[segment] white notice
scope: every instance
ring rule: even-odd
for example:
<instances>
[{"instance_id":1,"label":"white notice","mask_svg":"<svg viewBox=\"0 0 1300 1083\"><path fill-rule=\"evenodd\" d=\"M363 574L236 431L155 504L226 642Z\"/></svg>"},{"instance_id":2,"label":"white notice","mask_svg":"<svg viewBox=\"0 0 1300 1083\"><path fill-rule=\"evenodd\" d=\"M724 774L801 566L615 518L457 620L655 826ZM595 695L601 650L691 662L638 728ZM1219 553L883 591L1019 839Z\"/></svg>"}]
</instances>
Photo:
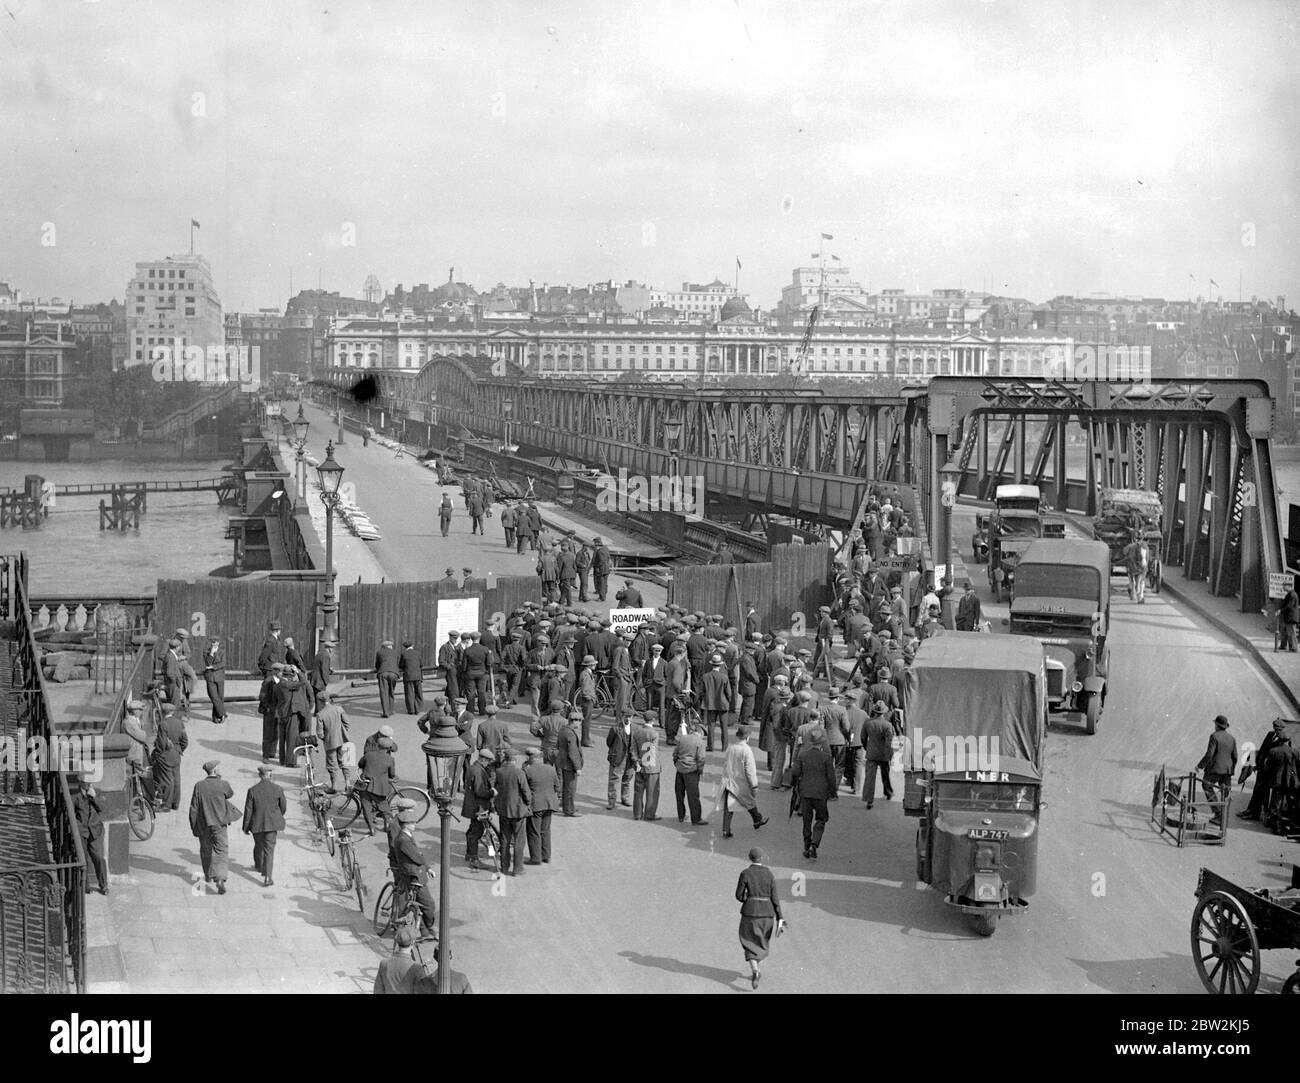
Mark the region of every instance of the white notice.
<instances>
[{"instance_id":1,"label":"white notice","mask_svg":"<svg viewBox=\"0 0 1300 1083\"><path fill-rule=\"evenodd\" d=\"M624 629L629 628L635 633L643 621L655 622L656 618L656 610L652 608L617 608L610 610L611 631L616 634L621 633Z\"/></svg>"},{"instance_id":2,"label":"white notice","mask_svg":"<svg viewBox=\"0 0 1300 1083\"><path fill-rule=\"evenodd\" d=\"M481 630L479 622L480 601L478 597L439 599L436 603L436 642L435 652L446 641L450 631L464 632Z\"/></svg>"}]
</instances>

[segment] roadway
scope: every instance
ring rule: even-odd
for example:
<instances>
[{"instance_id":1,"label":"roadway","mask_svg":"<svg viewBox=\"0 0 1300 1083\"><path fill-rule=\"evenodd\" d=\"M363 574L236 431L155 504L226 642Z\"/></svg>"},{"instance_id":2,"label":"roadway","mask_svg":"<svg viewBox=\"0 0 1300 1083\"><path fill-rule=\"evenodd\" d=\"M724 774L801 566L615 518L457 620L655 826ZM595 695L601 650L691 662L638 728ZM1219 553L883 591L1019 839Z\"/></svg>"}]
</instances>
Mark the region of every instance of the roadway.
<instances>
[{"instance_id":1,"label":"roadway","mask_svg":"<svg viewBox=\"0 0 1300 1083\"><path fill-rule=\"evenodd\" d=\"M463 868L463 824L455 826L452 897L455 958L479 990L505 992L748 992L736 931L735 880L751 844L762 843L779 877L791 926L765 969L764 992L886 991L1197 992L1201 988L1190 959L1188 933L1197 869L1204 864L1243 884L1280 884L1289 872L1278 862L1300 860L1295 847L1233 817L1227 847L1176 847L1156 834L1147 817L1153 776L1163 762L1186 771L1201 756L1215 713L1227 713L1238 742L1258 741L1283 703L1239 649L1162 594L1134 606L1113 578L1111 689L1099 734L1088 738L1078 726L1053 726L1047 747L1038 890L1027 915L1004 921L992 939L975 937L934 892L914 883L914 820L903 817L898 799L870 810L842 790L816 863L802 860L799 822L786 820L787 795L770 792L760 753L761 808L772 821L757 833L739 816L732 840L723 840L716 810L702 829L677 824L672 796L672 768L666 768L658 823L632 823L626 809L606 812L603 725L580 780L579 820L556 819L554 863L497 883ZM449 542L438 536L435 508L440 491L433 474L350 435L338 457L357 486L356 498L385 535L373 548L391 579L437 578L446 564L502 574L531 574L531 559L505 552L495 518L485 539L471 538L460 507ZM406 779L424 779L414 719L398 715L399 771ZM1264 989L1277 987L1293 965L1293 952L1264 953ZM349 703L356 735L377 727L377 704L369 696ZM378 842L365 841L361 860L377 881L385 863ZM723 756L714 753L703 785L706 813ZM1005 613L978 579L979 594L996 628ZM510 710L516 745L529 743L523 711ZM959 508L955 536L969 538L972 514ZM322 411L312 410L313 448L327 428ZM417 829L417 838L436 854L432 821Z\"/></svg>"}]
</instances>

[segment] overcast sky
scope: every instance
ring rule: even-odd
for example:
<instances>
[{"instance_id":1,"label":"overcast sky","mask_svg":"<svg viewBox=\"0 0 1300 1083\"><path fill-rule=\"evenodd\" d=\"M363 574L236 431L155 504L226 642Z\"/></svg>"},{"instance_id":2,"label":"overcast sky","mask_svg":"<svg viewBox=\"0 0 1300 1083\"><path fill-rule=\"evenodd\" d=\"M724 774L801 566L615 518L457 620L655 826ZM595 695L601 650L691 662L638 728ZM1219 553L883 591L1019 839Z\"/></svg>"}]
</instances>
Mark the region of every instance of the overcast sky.
<instances>
[{"instance_id":1,"label":"overcast sky","mask_svg":"<svg viewBox=\"0 0 1300 1083\"><path fill-rule=\"evenodd\" d=\"M695 3L387 2L148 3L124 0L0 0L0 277L32 296L94 300L122 296L135 261L187 250L192 217L226 309L284 305L292 282L359 295L370 272L385 286L444 281L450 268L475 287L635 279L666 287L741 273L741 292L767 307L829 232L827 245L868 289L985 288L1039 300L1060 293L1208 294L1212 277L1226 293L1300 299L1300 49L1300 5L1279 0L1204 3L1056 2L808 3L701 0Z\"/></svg>"}]
</instances>

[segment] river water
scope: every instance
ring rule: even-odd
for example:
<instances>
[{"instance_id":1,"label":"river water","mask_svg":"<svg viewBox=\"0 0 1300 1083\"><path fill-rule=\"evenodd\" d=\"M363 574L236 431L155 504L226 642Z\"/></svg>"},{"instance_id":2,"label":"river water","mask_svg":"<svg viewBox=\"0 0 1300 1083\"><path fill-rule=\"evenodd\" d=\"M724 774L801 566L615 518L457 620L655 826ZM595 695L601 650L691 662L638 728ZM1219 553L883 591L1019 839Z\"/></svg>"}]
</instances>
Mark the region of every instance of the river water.
<instances>
[{"instance_id":1,"label":"river water","mask_svg":"<svg viewBox=\"0 0 1300 1083\"><path fill-rule=\"evenodd\" d=\"M224 537L230 509L220 507L214 492L150 493L139 531L99 531L99 501L107 496L58 496L54 507L38 529L6 528L0 531L0 551L25 551L29 556L32 595L82 593L93 595L154 593L158 578L201 578L233 562L233 543ZM206 461L103 461L59 463L0 461L0 488L22 488L26 474L38 474L58 484L196 479L219 476L229 458Z\"/></svg>"}]
</instances>

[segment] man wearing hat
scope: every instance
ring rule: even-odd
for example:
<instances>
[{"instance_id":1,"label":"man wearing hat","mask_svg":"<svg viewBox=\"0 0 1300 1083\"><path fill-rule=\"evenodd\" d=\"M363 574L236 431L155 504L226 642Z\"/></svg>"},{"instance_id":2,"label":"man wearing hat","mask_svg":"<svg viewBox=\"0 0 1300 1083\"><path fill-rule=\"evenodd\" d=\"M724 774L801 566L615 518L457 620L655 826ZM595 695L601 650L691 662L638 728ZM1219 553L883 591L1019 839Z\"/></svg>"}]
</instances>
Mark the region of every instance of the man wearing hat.
<instances>
[{"instance_id":1,"label":"man wearing hat","mask_svg":"<svg viewBox=\"0 0 1300 1083\"><path fill-rule=\"evenodd\" d=\"M148 776L151 762L151 749L142 714L143 703L129 693L124 705L122 730L131 740L125 758L130 767L139 773L145 796L153 805L157 805L157 790L155 781Z\"/></svg>"},{"instance_id":2,"label":"man wearing hat","mask_svg":"<svg viewBox=\"0 0 1300 1083\"><path fill-rule=\"evenodd\" d=\"M643 606L642 594L634 585L634 581L626 578L624 588L616 593L616 599L619 608L639 608Z\"/></svg>"},{"instance_id":3,"label":"man wearing hat","mask_svg":"<svg viewBox=\"0 0 1300 1083\"><path fill-rule=\"evenodd\" d=\"M587 602L590 586L590 573L593 557L592 550L586 542L580 542L574 556L575 567L577 575L578 597L578 602Z\"/></svg>"},{"instance_id":4,"label":"man wearing hat","mask_svg":"<svg viewBox=\"0 0 1300 1083\"><path fill-rule=\"evenodd\" d=\"M551 823L553 812L562 810L560 778L554 767L543 760L540 748L528 749L528 762L523 771L532 793L531 812L527 826L528 859L524 864L535 865L549 863L551 858Z\"/></svg>"},{"instance_id":5,"label":"man wearing hat","mask_svg":"<svg viewBox=\"0 0 1300 1083\"><path fill-rule=\"evenodd\" d=\"M1214 809L1211 822L1223 826L1223 811L1231 790L1232 779L1236 769L1237 751L1235 739L1228 733L1229 723L1225 716L1219 715L1214 718L1214 729L1210 736L1205 754L1197 764L1197 769L1204 773L1202 788L1206 799Z\"/></svg>"},{"instance_id":6,"label":"man wearing hat","mask_svg":"<svg viewBox=\"0 0 1300 1083\"><path fill-rule=\"evenodd\" d=\"M1268 804L1264 810L1265 820L1276 834L1287 833L1289 823L1300 816L1300 753L1295 749L1288 733L1282 732L1266 756L1260 763L1260 773L1268 792Z\"/></svg>"},{"instance_id":7,"label":"man wearing hat","mask_svg":"<svg viewBox=\"0 0 1300 1083\"><path fill-rule=\"evenodd\" d=\"M414 994L436 992L436 984L425 980L430 976L427 967L415 957L415 939L411 930L405 924L397 929L394 952L379 963L373 990L373 994Z\"/></svg>"},{"instance_id":8,"label":"man wearing hat","mask_svg":"<svg viewBox=\"0 0 1300 1083\"><path fill-rule=\"evenodd\" d=\"M446 538L449 534L454 507L448 494L443 491L438 508L438 513L441 536Z\"/></svg>"},{"instance_id":9,"label":"man wearing hat","mask_svg":"<svg viewBox=\"0 0 1300 1083\"><path fill-rule=\"evenodd\" d=\"M581 712L582 724L581 747L592 747L591 734L591 719L596 701L596 658L589 654L583 657L580 671L578 675L574 704L575 709Z\"/></svg>"},{"instance_id":10,"label":"man wearing hat","mask_svg":"<svg viewBox=\"0 0 1300 1083\"><path fill-rule=\"evenodd\" d=\"M559 773L562 785L562 811L564 816L570 818L580 815L575 811L576 781L583 767L583 757L579 732L583 719L582 714L576 710L570 713L569 725L559 733L556 752L555 767Z\"/></svg>"},{"instance_id":11,"label":"man wearing hat","mask_svg":"<svg viewBox=\"0 0 1300 1083\"><path fill-rule=\"evenodd\" d=\"M559 565L556 554L550 550L545 550L539 555L535 569L540 579L541 585L541 597L547 601L554 601L557 596L559 576Z\"/></svg>"},{"instance_id":12,"label":"man wearing hat","mask_svg":"<svg viewBox=\"0 0 1300 1083\"><path fill-rule=\"evenodd\" d=\"M178 652L182 641L174 637L168 640L167 649L163 657L163 677L166 700L178 710L188 710L188 701L185 691L185 678Z\"/></svg>"},{"instance_id":13,"label":"man wearing hat","mask_svg":"<svg viewBox=\"0 0 1300 1083\"><path fill-rule=\"evenodd\" d=\"M470 710L480 715L486 714L488 704L487 689L490 667L495 660L492 652L480 642L482 634L476 630L469 632L470 644L463 651L461 655L465 681L465 693L468 698L468 706Z\"/></svg>"},{"instance_id":14,"label":"man wearing hat","mask_svg":"<svg viewBox=\"0 0 1300 1083\"><path fill-rule=\"evenodd\" d=\"M154 742L152 761L155 786L160 811L178 811L181 789L181 765L184 752L188 746L188 736L182 721L175 713L173 707L169 704L163 707L163 716L158 722Z\"/></svg>"},{"instance_id":15,"label":"man wearing hat","mask_svg":"<svg viewBox=\"0 0 1300 1083\"><path fill-rule=\"evenodd\" d=\"M270 620L268 624L268 632L260 651L258 661L258 668L263 678L269 677L272 665L276 662L284 663L286 659L286 651L281 635L282 629L279 620Z\"/></svg>"},{"instance_id":16,"label":"man wearing hat","mask_svg":"<svg viewBox=\"0 0 1300 1083\"><path fill-rule=\"evenodd\" d=\"M600 536L593 536L592 541L592 563L591 567L594 583L595 593L600 601L606 600L609 573L611 569L611 557L608 549Z\"/></svg>"},{"instance_id":17,"label":"man wearing hat","mask_svg":"<svg viewBox=\"0 0 1300 1083\"><path fill-rule=\"evenodd\" d=\"M215 883L219 894L225 895L228 875L228 825L232 820L230 798L234 796L230 784L219 776L219 760L209 760L203 766L205 777L196 784L193 790L189 814L191 831L199 841L200 855L205 881Z\"/></svg>"},{"instance_id":18,"label":"man wearing hat","mask_svg":"<svg viewBox=\"0 0 1300 1083\"><path fill-rule=\"evenodd\" d=\"M506 679L506 699L512 705L517 704L523 691L523 681L527 657L527 653L524 643L524 630L519 626L509 632L509 641L501 653L502 669Z\"/></svg>"},{"instance_id":19,"label":"man wearing hat","mask_svg":"<svg viewBox=\"0 0 1300 1083\"><path fill-rule=\"evenodd\" d=\"M508 746L502 749L500 765L497 769L495 779L496 792L495 803L500 825L502 842L501 865L503 874L516 877L523 874L524 849L526 828L531 814L532 791L525 774L515 763L513 752Z\"/></svg>"},{"instance_id":20,"label":"man wearing hat","mask_svg":"<svg viewBox=\"0 0 1300 1083\"><path fill-rule=\"evenodd\" d=\"M667 664L663 656L664 649L661 643L651 641L648 646L648 654L640 669L639 683L644 695L644 708L654 712L662 722L664 715L664 701ZM670 742L673 736L669 734Z\"/></svg>"},{"instance_id":21,"label":"man wearing hat","mask_svg":"<svg viewBox=\"0 0 1300 1083\"><path fill-rule=\"evenodd\" d=\"M709 670L703 674L700 686L700 702L705 728L707 751L714 751L713 732L715 725L719 728L720 741L726 743L726 714L732 710L733 700L731 683L723 668L723 658L719 653L709 656Z\"/></svg>"},{"instance_id":22,"label":"man wearing hat","mask_svg":"<svg viewBox=\"0 0 1300 1083\"><path fill-rule=\"evenodd\" d=\"M422 932L426 935L435 935L437 920L436 906L427 885L427 863L419 846L414 839L413 830L419 815L414 808L403 808L396 814L400 827L393 845L390 860L394 868L396 890L406 897L414 892L422 917ZM394 910L398 910L395 901Z\"/></svg>"},{"instance_id":23,"label":"man wearing hat","mask_svg":"<svg viewBox=\"0 0 1300 1083\"><path fill-rule=\"evenodd\" d=\"M815 859L829 818L828 800L838 791L832 760L825 747L825 735L820 726L814 726L809 733L809 739L798 752L792 767L792 776L798 790L803 824L804 858Z\"/></svg>"},{"instance_id":24,"label":"man wearing hat","mask_svg":"<svg viewBox=\"0 0 1300 1083\"><path fill-rule=\"evenodd\" d=\"M277 834L285 829L286 798L283 789L271 780L273 769L270 765L263 764L258 767L259 781L249 789L246 795L242 825L243 833L253 835L253 863L255 870L263 876L265 887L273 886L273 866Z\"/></svg>"},{"instance_id":25,"label":"man wearing hat","mask_svg":"<svg viewBox=\"0 0 1300 1083\"><path fill-rule=\"evenodd\" d=\"M327 693L317 717L329 778L329 793L340 792L338 775L342 774L343 790L351 785L351 769L344 765L342 759L343 748L350 740L349 730L350 722L335 694Z\"/></svg>"},{"instance_id":26,"label":"man wearing hat","mask_svg":"<svg viewBox=\"0 0 1300 1083\"><path fill-rule=\"evenodd\" d=\"M94 870L101 895L108 895L108 876L103 851L103 833L102 810L88 773L83 770L76 773L77 787L72 794L73 809L84 849ZM88 894L91 890L87 878L85 890Z\"/></svg>"},{"instance_id":27,"label":"man wearing hat","mask_svg":"<svg viewBox=\"0 0 1300 1083\"><path fill-rule=\"evenodd\" d=\"M483 748L478 750L468 767L465 780L461 814L467 823L466 838L466 858L469 868L477 871L480 867L478 859L480 842L484 833L484 822L478 815L490 811L495 793L494 783L495 755L490 749Z\"/></svg>"},{"instance_id":28,"label":"man wearing hat","mask_svg":"<svg viewBox=\"0 0 1300 1083\"><path fill-rule=\"evenodd\" d=\"M446 686L446 695L450 698L458 697L461 693L459 677L460 665L460 635L458 631L452 630L448 634L448 639L439 649L437 657L437 663L444 677Z\"/></svg>"},{"instance_id":29,"label":"man wearing hat","mask_svg":"<svg viewBox=\"0 0 1300 1083\"><path fill-rule=\"evenodd\" d=\"M876 788L876 774L880 774L886 800L891 800L893 795L890 773L893 752L892 743L895 736L894 728L886 716L888 709L884 702L877 700L872 705L870 715L861 728L860 741L863 747L866 764L861 797L868 809L873 807Z\"/></svg>"},{"instance_id":30,"label":"man wearing hat","mask_svg":"<svg viewBox=\"0 0 1300 1083\"><path fill-rule=\"evenodd\" d=\"M761 632L761 622L757 612L755 600L749 600L746 605L746 611L744 619L744 629L746 641L750 641Z\"/></svg>"},{"instance_id":31,"label":"man wearing hat","mask_svg":"<svg viewBox=\"0 0 1300 1083\"><path fill-rule=\"evenodd\" d=\"M400 676L399 655L391 638L385 636L375 655L374 669L378 683L381 717L387 718L393 713L394 693Z\"/></svg>"},{"instance_id":32,"label":"man wearing hat","mask_svg":"<svg viewBox=\"0 0 1300 1083\"><path fill-rule=\"evenodd\" d=\"M1273 721L1270 731L1263 739L1254 757L1256 779L1251 799L1246 809L1238 813L1239 817L1246 819L1258 819L1267 812L1270 806L1270 781L1263 770L1268 755L1281 741L1286 734L1286 725L1283 719L1279 718Z\"/></svg>"},{"instance_id":33,"label":"man wearing hat","mask_svg":"<svg viewBox=\"0 0 1300 1083\"><path fill-rule=\"evenodd\" d=\"M398 662L398 667L402 682L406 714L419 715L424 711L423 686L423 666L422 653L411 638L405 638Z\"/></svg>"},{"instance_id":34,"label":"man wearing hat","mask_svg":"<svg viewBox=\"0 0 1300 1083\"><path fill-rule=\"evenodd\" d=\"M277 754L279 738L279 712L281 705L278 701L283 699L283 705L287 707L290 696L280 688L283 680L284 662L275 662L270 664L268 671L259 689L258 708L263 720L262 733L262 762L270 764Z\"/></svg>"},{"instance_id":35,"label":"man wearing hat","mask_svg":"<svg viewBox=\"0 0 1300 1083\"><path fill-rule=\"evenodd\" d=\"M457 581L454 568L448 566L444 571L444 578L438 582L446 585L449 589L456 590L460 589Z\"/></svg>"},{"instance_id":36,"label":"man wearing hat","mask_svg":"<svg viewBox=\"0 0 1300 1083\"><path fill-rule=\"evenodd\" d=\"M226 721L227 715L224 702L225 662L222 639L218 636L210 636L202 660L206 691L211 705L212 722L220 725Z\"/></svg>"},{"instance_id":37,"label":"man wearing hat","mask_svg":"<svg viewBox=\"0 0 1300 1083\"><path fill-rule=\"evenodd\" d=\"M815 645L816 649L811 657L810 670L815 674L819 674L832 657L832 643L834 632L834 626L829 606L820 606Z\"/></svg>"}]
</instances>

